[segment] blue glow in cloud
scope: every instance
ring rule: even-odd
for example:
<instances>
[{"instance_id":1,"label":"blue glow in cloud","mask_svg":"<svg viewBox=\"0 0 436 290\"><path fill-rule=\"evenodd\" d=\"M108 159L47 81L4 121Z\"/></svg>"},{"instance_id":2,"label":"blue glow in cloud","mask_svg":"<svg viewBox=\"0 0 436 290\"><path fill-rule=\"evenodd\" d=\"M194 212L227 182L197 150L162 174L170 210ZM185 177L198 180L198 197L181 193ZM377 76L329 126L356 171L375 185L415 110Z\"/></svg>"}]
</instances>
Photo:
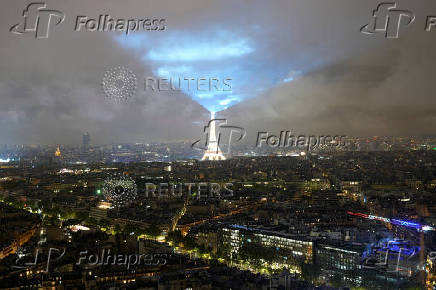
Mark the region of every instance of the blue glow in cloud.
<instances>
[{"instance_id":1,"label":"blue glow in cloud","mask_svg":"<svg viewBox=\"0 0 436 290\"><path fill-rule=\"evenodd\" d=\"M192 71L192 67L188 66L173 66L171 67L160 67L157 72L159 76L170 76L172 73L183 74L187 73Z\"/></svg>"},{"instance_id":2,"label":"blue glow in cloud","mask_svg":"<svg viewBox=\"0 0 436 290\"><path fill-rule=\"evenodd\" d=\"M215 43L211 42L210 43L206 42L200 43L195 46L188 46L160 49L151 49L147 56L150 59L154 61L174 62L187 61L185 62L198 61L209 61L220 60L226 58L239 57L252 52L253 50L249 45L246 39L241 39L239 40L233 40L226 44Z\"/></svg>"},{"instance_id":3,"label":"blue glow in cloud","mask_svg":"<svg viewBox=\"0 0 436 290\"><path fill-rule=\"evenodd\" d=\"M167 32L150 36L146 34L119 35L114 39L125 49L133 50L145 64L150 66L156 77L161 78L171 78L176 84L185 78L207 78L206 84L212 78L217 78L219 82L219 87L223 88L223 81L230 78L231 90L222 90L211 89L207 91L201 91L194 89L187 90L186 87L181 87L182 91L211 112L217 112L228 108L250 97L254 97L276 86L293 80L302 73L301 69L292 69L299 65L290 59L276 61L269 56L267 51L260 51L260 49L268 49L248 37L225 30L217 30L213 32L192 34L184 31L174 32Z\"/></svg>"}]
</instances>

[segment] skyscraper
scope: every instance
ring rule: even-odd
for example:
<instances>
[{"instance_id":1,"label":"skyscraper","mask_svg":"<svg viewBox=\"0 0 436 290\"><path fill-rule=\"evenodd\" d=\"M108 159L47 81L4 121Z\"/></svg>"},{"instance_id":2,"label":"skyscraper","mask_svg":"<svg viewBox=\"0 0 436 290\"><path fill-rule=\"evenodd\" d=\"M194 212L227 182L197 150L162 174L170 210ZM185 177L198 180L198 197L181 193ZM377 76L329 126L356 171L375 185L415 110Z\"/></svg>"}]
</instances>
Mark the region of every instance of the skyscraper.
<instances>
[{"instance_id":1,"label":"skyscraper","mask_svg":"<svg viewBox=\"0 0 436 290\"><path fill-rule=\"evenodd\" d=\"M90 135L88 132L84 134L83 135L83 149L86 151L90 149L91 142Z\"/></svg>"}]
</instances>

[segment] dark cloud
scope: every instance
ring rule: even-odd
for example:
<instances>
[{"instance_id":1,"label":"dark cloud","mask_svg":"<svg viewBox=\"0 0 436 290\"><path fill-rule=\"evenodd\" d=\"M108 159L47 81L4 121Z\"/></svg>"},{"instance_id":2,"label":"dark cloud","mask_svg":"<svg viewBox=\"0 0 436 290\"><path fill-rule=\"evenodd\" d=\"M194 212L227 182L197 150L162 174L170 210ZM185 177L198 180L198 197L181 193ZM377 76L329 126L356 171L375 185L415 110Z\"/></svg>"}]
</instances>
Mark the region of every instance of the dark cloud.
<instances>
[{"instance_id":1,"label":"dark cloud","mask_svg":"<svg viewBox=\"0 0 436 290\"><path fill-rule=\"evenodd\" d=\"M343 0L321 1L309 0L264 2L260 1L209 1L193 0L177 2L167 0L161 1L76 1L62 1L46 1L49 7L63 11L67 15L65 23L53 30L47 40L36 40L29 35L13 35L8 30L10 26L20 21L21 13L28 1L10 1L3 3L0 20L0 124L0 143L79 143L84 132L89 131L96 143L192 140L199 135L208 116L207 110L183 93L171 92L151 93L142 91L142 77L154 74L153 66L141 60L140 55L121 46L114 39L114 33L94 32L73 32L74 16L79 15L97 16L108 13L118 18L151 17L166 18L168 29L173 35L207 35L208 31L224 30L249 38L256 50L243 61L245 71L259 72L246 89L250 94L245 100L219 114L229 118L231 123L244 126L250 131L268 130L277 131L288 129L303 133L340 133L350 135L402 135L433 134L436 123L436 99L434 95L436 84L434 79L436 32L424 32L425 16L436 13L436 3L432 1L409 2L399 1L399 7L414 11L418 19L395 40L388 40L379 35L370 36L359 33L360 27L369 21L377 1L354 2ZM130 102L123 104L108 101L102 94L100 83L105 71L119 64L130 68L139 78L138 92ZM277 78L293 75L294 71L301 72L295 81L271 83L262 78L262 74L277 74ZM237 67L238 62L226 61L224 65ZM268 88L254 94L258 87Z\"/></svg>"},{"instance_id":2,"label":"dark cloud","mask_svg":"<svg viewBox=\"0 0 436 290\"><path fill-rule=\"evenodd\" d=\"M266 94L229 109L224 115L232 118L234 122L245 125L255 132L259 131L256 127L277 131L289 129L300 133L333 134L346 134L350 136L385 135L411 135L434 134L436 101L432 94L436 89L436 83L429 78L435 64L434 58L430 58L433 40L422 38L416 45L421 45L419 49L411 49L412 45L398 39L398 43L404 45L401 50L397 46L389 45L361 54L351 55L346 59L321 68L294 81L272 89ZM428 58L422 56L427 54Z\"/></svg>"}]
</instances>

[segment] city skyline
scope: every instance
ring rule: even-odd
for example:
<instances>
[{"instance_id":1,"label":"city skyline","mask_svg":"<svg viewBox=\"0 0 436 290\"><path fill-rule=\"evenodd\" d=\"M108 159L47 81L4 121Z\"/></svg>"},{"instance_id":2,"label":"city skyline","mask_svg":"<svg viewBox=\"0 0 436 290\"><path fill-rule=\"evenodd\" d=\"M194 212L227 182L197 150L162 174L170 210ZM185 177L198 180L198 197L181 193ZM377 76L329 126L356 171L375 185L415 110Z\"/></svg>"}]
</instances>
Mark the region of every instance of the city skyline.
<instances>
[{"instance_id":1,"label":"city skyline","mask_svg":"<svg viewBox=\"0 0 436 290\"><path fill-rule=\"evenodd\" d=\"M0 277L0 289L149 289L218 290L222 289L305 290L436 290L436 105L435 90L436 1L326 0L178 0L63 0L5 0L0 13Z\"/></svg>"}]
</instances>

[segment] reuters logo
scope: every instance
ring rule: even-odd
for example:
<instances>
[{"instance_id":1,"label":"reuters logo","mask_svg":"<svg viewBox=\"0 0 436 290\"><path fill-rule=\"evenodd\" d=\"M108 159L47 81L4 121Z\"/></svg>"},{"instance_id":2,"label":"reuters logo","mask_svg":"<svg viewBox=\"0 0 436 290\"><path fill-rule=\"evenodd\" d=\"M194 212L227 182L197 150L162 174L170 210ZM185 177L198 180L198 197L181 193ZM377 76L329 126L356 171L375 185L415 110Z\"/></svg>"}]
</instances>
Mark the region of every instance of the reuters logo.
<instances>
[{"instance_id":1,"label":"reuters logo","mask_svg":"<svg viewBox=\"0 0 436 290\"><path fill-rule=\"evenodd\" d=\"M137 186L134 180L122 174L116 174L106 179L103 185L102 190L105 197L107 201L111 202L113 207L116 208L127 206L135 200L137 196Z\"/></svg>"},{"instance_id":2,"label":"reuters logo","mask_svg":"<svg viewBox=\"0 0 436 290\"><path fill-rule=\"evenodd\" d=\"M130 70L124 67L119 66L111 69L105 72L102 82L102 88L104 93L107 97L116 101L126 101L132 97L135 93L137 88L137 79L134 73Z\"/></svg>"}]
</instances>

